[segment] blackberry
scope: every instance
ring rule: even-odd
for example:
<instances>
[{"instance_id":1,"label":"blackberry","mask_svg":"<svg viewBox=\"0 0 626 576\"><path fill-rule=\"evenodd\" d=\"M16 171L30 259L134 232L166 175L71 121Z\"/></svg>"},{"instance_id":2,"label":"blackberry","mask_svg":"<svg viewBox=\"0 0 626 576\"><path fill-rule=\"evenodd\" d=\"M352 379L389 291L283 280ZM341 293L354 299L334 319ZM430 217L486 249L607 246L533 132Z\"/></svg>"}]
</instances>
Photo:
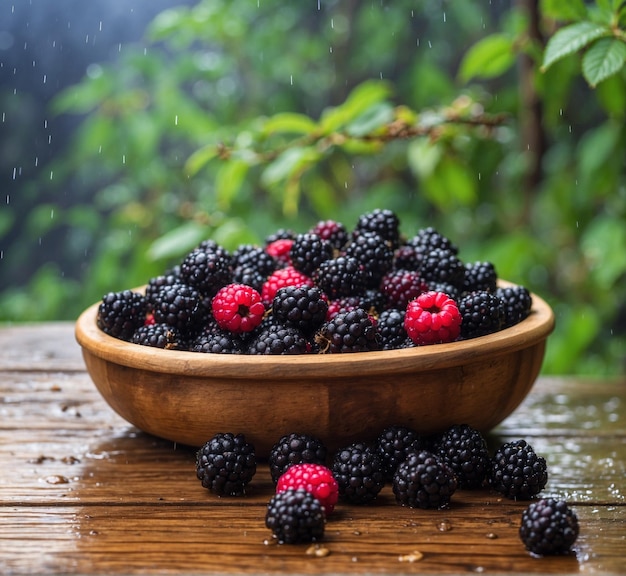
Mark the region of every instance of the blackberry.
<instances>
[{"instance_id":1,"label":"blackberry","mask_svg":"<svg viewBox=\"0 0 626 576\"><path fill-rule=\"evenodd\" d=\"M524 440L519 440L505 443L498 448L491 459L491 467L489 473L489 482L493 489L511 499L528 499L540 493L546 485L548 477L546 461L543 457L537 455L532 446Z\"/></svg>"},{"instance_id":2,"label":"blackberry","mask_svg":"<svg viewBox=\"0 0 626 576\"><path fill-rule=\"evenodd\" d=\"M264 283L266 282L267 276L254 266L242 265L234 268L232 274L232 283L244 284L249 286L260 292L262 291Z\"/></svg>"},{"instance_id":3,"label":"blackberry","mask_svg":"<svg viewBox=\"0 0 626 576\"><path fill-rule=\"evenodd\" d=\"M313 276L313 280L328 297L329 299L334 300L341 297L359 295L365 292L367 281L367 274L356 258L344 256L340 256L321 263Z\"/></svg>"},{"instance_id":4,"label":"blackberry","mask_svg":"<svg viewBox=\"0 0 626 576\"><path fill-rule=\"evenodd\" d=\"M291 466L295 464L306 463L325 465L327 456L327 448L320 439L309 434L297 433L291 433L281 437L273 446L270 452L268 459L272 481L276 484L280 476Z\"/></svg>"},{"instance_id":5,"label":"blackberry","mask_svg":"<svg viewBox=\"0 0 626 576\"><path fill-rule=\"evenodd\" d=\"M284 240L293 240L297 234L293 230L281 228L265 237L264 241L266 247L271 244L277 241Z\"/></svg>"},{"instance_id":6,"label":"blackberry","mask_svg":"<svg viewBox=\"0 0 626 576\"><path fill-rule=\"evenodd\" d=\"M145 297L149 304L153 304L154 298L161 288L180 283L180 278L178 273L168 273L151 278L146 286Z\"/></svg>"},{"instance_id":7,"label":"blackberry","mask_svg":"<svg viewBox=\"0 0 626 576\"><path fill-rule=\"evenodd\" d=\"M355 237L348 245L344 251L344 255L350 257L354 257L359 263L366 273L366 283L368 287L378 287L383 276L392 268L394 251L381 235L375 232L363 232Z\"/></svg>"},{"instance_id":8,"label":"blackberry","mask_svg":"<svg viewBox=\"0 0 626 576\"><path fill-rule=\"evenodd\" d=\"M201 482L203 487L219 495L236 496L244 494L247 485L256 473L256 456L253 444L247 442L244 434L218 433L205 443L203 447L196 454L196 467L197 477Z\"/></svg>"},{"instance_id":9,"label":"blackberry","mask_svg":"<svg viewBox=\"0 0 626 576\"><path fill-rule=\"evenodd\" d=\"M339 313L330 320L324 323L316 335L315 340L319 345L322 353L347 353L371 351L380 349L379 339L377 329L370 315L360 307L344 313Z\"/></svg>"},{"instance_id":10,"label":"blackberry","mask_svg":"<svg viewBox=\"0 0 626 576\"><path fill-rule=\"evenodd\" d=\"M104 295L97 311L97 326L104 332L109 335L122 340L129 341L137 329L145 323L146 315L148 311L146 301L144 296L130 290L126 290L118 292L110 292Z\"/></svg>"},{"instance_id":11,"label":"blackberry","mask_svg":"<svg viewBox=\"0 0 626 576\"><path fill-rule=\"evenodd\" d=\"M263 323L260 328L251 339L245 353L252 355L283 355L304 354L309 352L310 346L307 339L301 331L294 327L270 323Z\"/></svg>"},{"instance_id":12,"label":"blackberry","mask_svg":"<svg viewBox=\"0 0 626 576\"><path fill-rule=\"evenodd\" d=\"M405 309L409 302L413 300L428 289L428 285L423 280L417 271L400 269L396 269L387 273L382 279L380 285L380 290L385 299L386 308L394 308Z\"/></svg>"},{"instance_id":13,"label":"blackberry","mask_svg":"<svg viewBox=\"0 0 626 576\"><path fill-rule=\"evenodd\" d=\"M519 536L528 551L537 555L556 555L568 553L578 537L579 531L579 523L576 513L568 506L567 502L551 498L545 498L531 503L522 514Z\"/></svg>"},{"instance_id":14,"label":"blackberry","mask_svg":"<svg viewBox=\"0 0 626 576\"><path fill-rule=\"evenodd\" d=\"M220 250L207 251L200 248L196 248L185 257L180 266L180 272L181 280L190 285L206 296L211 297L215 295L220 288L231 282L232 272L230 256L226 255Z\"/></svg>"},{"instance_id":15,"label":"blackberry","mask_svg":"<svg viewBox=\"0 0 626 576\"><path fill-rule=\"evenodd\" d=\"M442 460L429 451L412 452L403 463L399 465L393 477L392 488L397 502L401 505L413 508L432 509L430 508L442 509L448 507L452 496L457 488L457 479L451 468Z\"/></svg>"},{"instance_id":16,"label":"blackberry","mask_svg":"<svg viewBox=\"0 0 626 576\"><path fill-rule=\"evenodd\" d=\"M310 229L310 232L319 236L323 239L329 241L334 250L341 251L348 241L349 237L346 227L340 222L333 220L323 220L320 221Z\"/></svg>"},{"instance_id":17,"label":"blackberry","mask_svg":"<svg viewBox=\"0 0 626 576\"><path fill-rule=\"evenodd\" d=\"M365 310L369 313L375 313L374 303L370 299L367 294L361 294L363 295L341 297L335 300L331 300L328 304L328 308L327 319L330 320L339 313L344 313L353 310L357 308L361 308Z\"/></svg>"},{"instance_id":18,"label":"blackberry","mask_svg":"<svg viewBox=\"0 0 626 576\"><path fill-rule=\"evenodd\" d=\"M229 265L232 265L232 261L231 256L227 249L222 246L212 239L207 239L200 242L196 249L209 253L213 253L222 258L228 261Z\"/></svg>"},{"instance_id":19,"label":"blackberry","mask_svg":"<svg viewBox=\"0 0 626 576\"><path fill-rule=\"evenodd\" d=\"M385 481L380 457L372 446L357 442L338 450L333 460L332 469L333 475L337 481L339 489L339 497L352 504L366 504L375 499L383 488Z\"/></svg>"},{"instance_id":20,"label":"blackberry","mask_svg":"<svg viewBox=\"0 0 626 576\"><path fill-rule=\"evenodd\" d=\"M408 244L403 244L395 250L394 254L393 269L402 269L415 271L419 269L425 250Z\"/></svg>"},{"instance_id":21,"label":"blackberry","mask_svg":"<svg viewBox=\"0 0 626 576\"><path fill-rule=\"evenodd\" d=\"M497 287L497 273L494 265L490 262L477 261L472 263L465 263L465 272L462 289L465 292L485 291L490 292L495 292Z\"/></svg>"},{"instance_id":22,"label":"blackberry","mask_svg":"<svg viewBox=\"0 0 626 576\"><path fill-rule=\"evenodd\" d=\"M319 288L306 286L296 287L291 286L279 289L274 297L272 305L272 314L277 321L286 325L294 326L306 334L311 334L321 326L326 319L328 304Z\"/></svg>"},{"instance_id":23,"label":"blackberry","mask_svg":"<svg viewBox=\"0 0 626 576\"><path fill-rule=\"evenodd\" d=\"M191 286L178 282L170 285L163 285L151 298L153 316L155 322L167 324L182 332L192 333L208 319L208 311L204 305L200 292Z\"/></svg>"},{"instance_id":24,"label":"blackberry","mask_svg":"<svg viewBox=\"0 0 626 576\"><path fill-rule=\"evenodd\" d=\"M502 329L504 322L505 315L503 303L499 297L486 291L468 293L461 297L458 302L458 307L462 318L460 334L462 338L467 339L494 333Z\"/></svg>"},{"instance_id":25,"label":"blackberry","mask_svg":"<svg viewBox=\"0 0 626 576\"><path fill-rule=\"evenodd\" d=\"M510 327L520 322L529 315L532 307L532 297L528 289L522 286L511 286L509 287L501 287L497 288L495 293L502 301L504 309L504 323L503 327Z\"/></svg>"},{"instance_id":26,"label":"blackberry","mask_svg":"<svg viewBox=\"0 0 626 576\"><path fill-rule=\"evenodd\" d=\"M202 331L193 341L189 347L190 351L203 353L222 354L243 354L243 342L238 336L227 330L220 329L216 324L212 323L207 327L205 327Z\"/></svg>"},{"instance_id":27,"label":"blackberry","mask_svg":"<svg viewBox=\"0 0 626 576\"><path fill-rule=\"evenodd\" d=\"M456 301L460 298L461 294L461 290L457 287L449 283L443 282L429 282L427 285L429 291L441 292L445 294L450 298Z\"/></svg>"},{"instance_id":28,"label":"blackberry","mask_svg":"<svg viewBox=\"0 0 626 576\"><path fill-rule=\"evenodd\" d=\"M422 253L427 253L434 249L440 249L452 252L454 254L458 254L458 248L445 236L432 227L425 227L427 228L420 229L417 234L408 240L406 244L415 248Z\"/></svg>"},{"instance_id":29,"label":"blackberry","mask_svg":"<svg viewBox=\"0 0 626 576\"><path fill-rule=\"evenodd\" d=\"M408 336L404 327L405 311L400 309L392 309L382 311L378 318L377 326L381 341L381 348L384 350L392 350L402 348Z\"/></svg>"},{"instance_id":30,"label":"blackberry","mask_svg":"<svg viewBox=\"0 0 626 576\"><path fill-rule=\"evenodd\" d=\"M491 462L489 453L485 439L479 431L466 424L450 426L439 438L437 442L437 454L453 471L457 477L459 488L472 489L481 487L487 476Z\"/></svg>"},{"instance_id":31,"label":"blackberry","mask_svg":"<svg viewBox=\"0 0 626 576\"><path fill-rule=\"evenodd\" d=\"M376 232L388 242L392 249L397 248L400 243L399 220L398 216L391 210L387 209L377 209L360 215L353 231L353 238L365 232Z\"/></svg>"},{"instance_id":32,"label":"blackberry","mask_svg":"<svg viewBox=\"0 0 626 576\"><path fill-rule=\"evenodd\" d=\"M139 327L134 333L131 339L131 343L164 349L180 349L184 347L182 338L178 330L167 324L161 323L155 324L147 324Z\"/></svg>"},{"instance_id":33,"label":"blackberry","mask_svg":"<svg viewBox=\"0 0 626 576\"><path fill-rule=\"evenodd\" d=\"M260 275L267 277L276 269L277 265L276 261L271 255L267 253L265 249L251 244L242 244L232 254L232 265L233 269L253 269L258 271Z\"/></svg>"},{"instance_id":34,"label":"blackberry","mask_svg":"<svg viewBox=\"0 0 626 576\"><path fill-rule=\"evenodd\" d=\"M434 248L424 254L420 264L419 271L423 280L427 283L448 283L462 288L465 276L465 266L452 250L441 248Z\"/></svg>"},{"instance_id":35,"label":"blackberry","mask_svg":"<svg viewBox=\"0 0 626 576\"><path fill-rule=\"evenodd\" d=\"M323 507L319 500L306 490L302 488L285 490L274 495L268 504L266 513L265 524L272 532L273 536L282 544L289 544L306 543L320 540L324 537L325 523L325 515Z\"/></svg>"},{"instance_id":36,"label":"blackberry","mask_svg":"<svg viewBox=\"0 0 626 576\"><path fill-rule=\"evenodd\" d=\"M297 270L306 275L311 276L321 263L333 257L333 248L329 241L323 239L316 234L308 233L303 234L299 234L294 238L289 255L292 266Z\"/></svg>"},{"instance_id":37,"label":"blackberry","mask_svg":"<svg viewBox=\"0 0 626 576\"><path fill-rule=\"evenodd\" d=\"M413 429L407 426L393 425L384 429L378 436L375 444L377 452L381 460L383 473L387 481L392 479L399 464L403 462L412 452L419 452L427 448L426 440Z\"/></svg>"}]
</instances>

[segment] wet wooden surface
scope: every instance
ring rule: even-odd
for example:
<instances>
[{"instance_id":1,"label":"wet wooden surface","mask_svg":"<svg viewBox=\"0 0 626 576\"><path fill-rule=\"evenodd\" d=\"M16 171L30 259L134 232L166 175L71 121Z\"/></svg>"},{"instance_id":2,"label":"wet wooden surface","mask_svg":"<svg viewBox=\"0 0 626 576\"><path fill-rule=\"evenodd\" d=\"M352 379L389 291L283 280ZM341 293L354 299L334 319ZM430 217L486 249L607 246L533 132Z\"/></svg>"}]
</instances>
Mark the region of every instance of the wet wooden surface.
<instances>
[{"instance_id":1,"label":"wet wooden surface","mask_svg":"<svg viewBox=\"0 0 626 576\"><path fill-rule=\"evenodd\" d=\"M266 464L262 463L244 498L219 498L204 490L195 476L194 450L143 434L116 415L99 396L85 370L70 323L0 328L0 574L285 573L289 574L406 573L521 573L589 574L626 573L626 379L606 381L575 378L540 378L522 406L489 436L490 445L525 437L548 462L549 480L543 495L564 498L574 507L581 525L579 538L570 556L534 558L525 551L517 532L522 511L528 503L505 500L489 490L457 491L447 511L412 510L396 506L390 487L384 489L376 504L364 507L339 505L327 523L325 540L315 554L305 545L275 545L264 525L265 506L274 491Z\"/></svg>"}]
</instances>

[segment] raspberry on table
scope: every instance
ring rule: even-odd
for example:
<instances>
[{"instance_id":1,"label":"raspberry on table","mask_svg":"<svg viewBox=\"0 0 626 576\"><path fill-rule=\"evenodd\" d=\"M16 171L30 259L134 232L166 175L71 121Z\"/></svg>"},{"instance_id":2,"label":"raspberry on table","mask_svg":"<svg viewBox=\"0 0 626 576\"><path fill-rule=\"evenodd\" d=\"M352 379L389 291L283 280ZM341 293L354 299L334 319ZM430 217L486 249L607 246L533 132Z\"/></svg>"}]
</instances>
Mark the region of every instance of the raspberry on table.
<instances>
[{"instance_id":1,"label":"raspberry on table","mask_svg":"<svg viewBox=\"0 0 626 576\"><path fill-rule=\"evenodd\" d=\"M256 458L254 446L247 441L244 434L218 433L203 445L197 453L196 458L196 473L203 487L218 495L236 496L243 495L247 485L256 473Z\"/></svg>"},{"instance_id":2,"label":"raspberry on table","mask_svg":"<svg viewBox=\"0 0 626 576\"><path fill-rule=\"evenodd\" d=\"M545 498L531 503L523 512L519 532L520 538L528 551L539 556L565 554L570 551L579 534L579 523L576 513L568 505L566 501L549 498Z\"/></svg>"},{"instance_id":3,"label":"raspberry on table","mask_svg":"<svg viewBox=\"0 0 626 576\"><path fill-rule=\"evenodd\" d=\"M452 496L457 489L458 483L455 475L451 468L442 460L432 453L427 451L409 453L406 460L399 465L393 477L392 488L398 504L409 507L427 509L431 508L442 509L448 507Z\"/></svg>"},{"instance_id":4,"label":"raspberry on table","mask_svg":"<svg viewBox=\"0 0 626 576\"><path fill-rule=\"evenodd\" d=\"M376 498L386 483L381 460L374 446L359 442L355 442L337 451L333 460L332 469L333 474L338 483L339 497L349 503L354 504L368 504Z\"/></svg>"},{"instance_id":5,"label":"raspberry on table","mask_svg":"<svg viewBox=\"0 0 626 576\"><path fill-rule=\"evenodd\" d=\"M338 486L337 482L329 468L323 465L314 463L301 463L290 466L278 479L276 486L277 493L290 489L296 489L301 488L307 490L321 502L327 517L333 512L338 499Z\"/></svg>"},{"instance_id":6,"label":"raspberry on table","mask_svg":"<svg viewBox=\"0 0 626 576\"><path fill-rule=\"evenodd\" d=\"M461 331L461 315L455 301L442 292L425 292L409 303L406 310L404 325L407 334L416 345L426 345L451 342L457 339Z\"/></svg>"},{"instance_id":7,"label":"raspberry on table","mask_svg":"<svg viewBox=\"0 0 626 576\"><path fill-rule=\"evenodd\" d=\"M323 442L318 438L309 434L299 433L291 433L281 437L271 448L268 460L271 476L275 485L278 481L279 477L291 466L295 464L309 463L325 465L327 456L327 449Z\"/></svg>"},{"instance_id":8,"label":"raspberry on table","mask_svg":"<svg viewBox=\"0 0 626 576\"><path fill-rule=\"evenodd\" d=\"M325 527L325 515L323 506L317 498L307 490L300 488L290 488L273 495L267 507L265 520L265 524L271 531L280 544L294 544L318 541L323 538Z\"/></svg>"},{"instance_id":9,"label":"raspberry on table","mask_svg":"<svg viewBox=\"0 0 626 576\"><path fill-rule=\"evenodd\" d=\"M494 490L511 499L529 499L541 492L547 483L548 477L546 460L535 453L534 448L523 439L505 443L498 448L492 457L490 470L488 476L490 484Z\"/></svg>"},{"instance_id":10,"label":"raspberry on table","mask_svg":"<svg viewBox=\"0 0 626 576\"><path fill-rule=\"evenodd\" d=\"M266 311L260 295L254 288L241 284L229 284L219 290L213 298L211 304L213 317L221 328L237 334L250 332L261 324Z\"/></svg>"}]
</instances>

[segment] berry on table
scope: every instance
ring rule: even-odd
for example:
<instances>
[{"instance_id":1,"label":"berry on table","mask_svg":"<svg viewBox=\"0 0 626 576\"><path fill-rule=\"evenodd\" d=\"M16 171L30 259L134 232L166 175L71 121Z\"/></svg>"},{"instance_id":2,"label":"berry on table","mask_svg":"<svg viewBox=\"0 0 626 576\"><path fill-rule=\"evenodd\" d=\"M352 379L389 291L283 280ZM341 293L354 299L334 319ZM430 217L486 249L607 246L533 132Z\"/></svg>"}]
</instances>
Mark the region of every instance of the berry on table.
<instances>
[{"instance_id":1,"label":"berry on table","mask_svg":"<svg viewBox=\"0 0 626 576\"><path fill-rule=\"evenodd\" d=\"M417 346L439 343L453 342L459 336L461 329L461 316L456 302L443 293L430 291L422 294L408 304L405 315L404 326L408 335Z\"/></svg>"},{"instance_id":2,"label":"berry on table","mask_svg":"<svg viewBox=\"0 0 626 576\"><path fill-rule=\"evenodd\" d=\"M452 426L442 433L436 443L437 454L454 472L458 480L459 488L472 489L481 487L487 476L491 462L489 453L485 439L479 431L466 424Z\"/></svg>"},{"instance_id":3,"label":"berry on table","mask_svg":"<svg viewBox=\"0 0 626 576\"><path fill-rule=\"evenodd\" d=\"M301 463L290 466L278 479L276 486L277 493L290 489L302 488L308 491L320 501L327 517L333 512L338 499L338 485L330 469L324 465L312 463Z\"/></svg>"},{"instance_id":4,"label":"berry on table","mask_svg":"<svg viewBox=\"0 0 626 576\"><path fill-rule=\"evenodd\" d=\"M256 458L254 446L247 442L244 434L218 433L208 441L204 445L196 454L196 471L197 477L201 482L203 487L218 495L236 496L243 495L246 487L256 472Z\"/></svg>"},{"instance_id":5,"label":"berry on table","mask_svg":"<svg viewBox=\"0 0 626 576\"><path fill-rule=\"evenodd\" d=\"M413 508L432 509L448 508L452 494L456 491L458 483L455 475L451 468L441 459L429 451L412 452L403 463L399 465L393 477L392 488L398 504Z\"/></svg>"},{"instance_id":6,"label":"berry on table","mask_svg":"<svg viewBox=\"0 0 626 576\"><path fill-rule=\"evenodd\" d=\"M302 433L291 433L281 437L272 447L269 454L268 461L273 482L276 484L280 476L291 466L296 464L309 463L325 465L327 456L327 448L321 440L314 436Z\"/></svg>"},{"instance_id":7,"label":"berry on table","mask_svg":"<svg viewBox=\"0 0 626 576\"><path fill-rule=\"evenodd\" d=\"M385 479L382 467L382 462L376 450L373 446L359 442L355 442L337 451L332 464L332 472L337 481L340 499L352 504L367 504L376 498L384 486Z\"/></svg>"},{"instance_id":8,"label":"berry on table","mask_svg":"<svg viewBox=\"0 0 626 576\"><path fill-rule=\"evenodd\" d=\"M530 503L523 513L519 530L519 536L528 551L537 555L556 555L568 553L578 537L579 531L579 522L576 514L565 501L552 498L546 498Z\"/></svg>"},{"instance_id":9,"label":"berry on table","mask_svg":"<svg viewBox=\"0 0 626 576\"><path fill-rule=\"evenodd\" d=\"M541 492L546 485L548 477L546 460L542 457L537 455L532 446L523 439L505 443L498 448L492 457L489 475L489 480L493 489L511 499L529 499Z\"/></svg>"},{"instance_id":10,"label":"berry on table","mask_svg":"<svg viewBox=\"0 0 626 576\"><path fill-rule=\"evenodd\" d=\"M426 440L410 427L398 425L392 425L384 429L377 438L375 443L377 452L381 460L383 472L386 480L392 479L398 466L413 452L419 452L427 448L427 444Z\"/></svg>"},{"instance_id":11,"label":"berry on table","mask_svg":"<svg viewBox=\"0 0 626 576\"><path fill-rule=\"evenodd\" d=\"M271 531L280 544L294 544L318 541L323 538L325 527L325 515L323 506L315 496L305 489L289 488L272 496L266 511L265 524Z\"/></svg>"}]
</instances>

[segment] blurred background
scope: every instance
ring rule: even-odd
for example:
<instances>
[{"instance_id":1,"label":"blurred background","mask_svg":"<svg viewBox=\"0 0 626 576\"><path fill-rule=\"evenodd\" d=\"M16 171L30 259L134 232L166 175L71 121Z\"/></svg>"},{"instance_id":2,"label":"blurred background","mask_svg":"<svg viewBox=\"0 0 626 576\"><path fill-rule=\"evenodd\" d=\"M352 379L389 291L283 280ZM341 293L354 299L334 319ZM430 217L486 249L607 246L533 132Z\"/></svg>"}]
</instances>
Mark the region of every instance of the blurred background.
<instances>
[{"instance_id":1,"label":"blurred background","mask_svg":"<svg viewBox=\"0 0 626 576\"><path fill-rule=\"evenodd\" d=\"M231 249L244 242L259 242L280 227L304 232L319 220L333 218L353 227L359 214L377 207L396 209L406 236L432 225L458 245L463 261L490 260L502 278L525 285L554 307L558 326L549 341L544 373L606 375L626 372L626 84L625 3L608 0L488 0L460 2L441 0L316 0L302 1L268 0L91 0L88 7L77 0L2 2L0 8L0 323L72 319L108 291L138 286L177 262L202 239L212 237ZM587 24L578 50L565 47L544 71L545 45L560 28ZM616 38L597 67L582 52L606 48L607 35ZM391 129L417 127L409 133Z\"/></svg>"}]
</instances>

